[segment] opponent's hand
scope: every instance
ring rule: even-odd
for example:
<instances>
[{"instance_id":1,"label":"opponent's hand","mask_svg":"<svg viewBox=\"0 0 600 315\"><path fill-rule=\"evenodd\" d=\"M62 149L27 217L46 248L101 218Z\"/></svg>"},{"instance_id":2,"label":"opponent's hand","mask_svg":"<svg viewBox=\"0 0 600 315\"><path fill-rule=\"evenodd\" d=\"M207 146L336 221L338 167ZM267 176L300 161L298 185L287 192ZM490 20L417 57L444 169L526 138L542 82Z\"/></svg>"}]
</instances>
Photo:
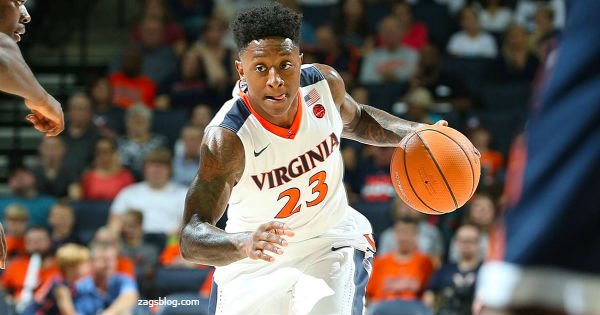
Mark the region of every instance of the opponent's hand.
<instances>
[{"instance_id":1,"label":"opponent's hand","mask_svg":"<svg viewBox=\"0 0 600 315\"><path fill-rule=\"evenodd\" d=\"M282 236L286 236L290 237L294 236L294 232L284 223L275 221L272 221L261 225L254 233L250 234L242 249L247 256L251 259L260 259L269 262L273 262L275 258L265 253L268 251L280 255L284 253L283 247L287 247L288 243Z\"/></svg>"},{"instance_id":2,"label":"opponent's hand","mask_svg":"<svg viewBox=\"0 0 600 315\"><path fill-rule=\"evenodd\" d=\"M7 246L4 232L2 224L0 222L0 269L5 269L5 265L7 256Z\"/></svg>"},{"instance_id":3,"label":"opponent's hand","mask_svg":"<svg viewBox=\"0 0 600 315\"><path fill-rule=\"evenodd\" d=\"M25 104L33 113L26 116L26 120L32 123L35 129L46 134L48 136L55 136L61 133L64 128L64 115L60 103L55 98L48 94L45 101L35 101L27 99L25 100Z\"/></svg>"}]
</instances>

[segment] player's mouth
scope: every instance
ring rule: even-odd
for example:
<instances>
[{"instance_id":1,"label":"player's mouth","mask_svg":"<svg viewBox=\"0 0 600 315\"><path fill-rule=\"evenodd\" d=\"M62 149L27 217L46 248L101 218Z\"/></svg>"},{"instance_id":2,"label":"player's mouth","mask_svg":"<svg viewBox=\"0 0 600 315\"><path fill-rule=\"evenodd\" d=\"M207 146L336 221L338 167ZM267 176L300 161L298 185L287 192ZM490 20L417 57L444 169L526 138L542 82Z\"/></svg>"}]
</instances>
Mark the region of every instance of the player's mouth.
<instances>
[{"instance_id":1,"label":"player's mouth","mask_svg":"<svg viewBox=\"0 0 600 315\"><path fill-rule=\"evenodd\" d=\"M285 93L277 95L268 95L264 98L268 101L276 103L283 102L287 99L288 95Z\"/></svg>"},{"instance_id":2,"label":"player's mouth","mask_svg":"<svg viewBox=\"0 0 600 315\"><path fill-rule=\"evenodd\" d=\"M17 42L21 40L21 37L26 31L24 27L20 28L14 32L14 37Z\"/></svg>"}]
</instances>

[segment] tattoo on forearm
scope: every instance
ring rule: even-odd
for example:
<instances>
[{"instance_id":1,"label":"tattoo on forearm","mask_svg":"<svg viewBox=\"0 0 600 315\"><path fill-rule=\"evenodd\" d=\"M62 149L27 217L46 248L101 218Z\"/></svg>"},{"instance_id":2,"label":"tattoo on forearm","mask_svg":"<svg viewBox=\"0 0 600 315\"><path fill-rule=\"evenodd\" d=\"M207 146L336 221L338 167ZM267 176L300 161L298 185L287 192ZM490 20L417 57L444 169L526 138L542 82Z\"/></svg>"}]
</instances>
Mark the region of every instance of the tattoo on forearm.
<instances>
[{"instance_id":1,"label":"tattoo on forearm","mask_svg":"<svg viewBox=\"0 0 600 315\"><path fill-rule=\"evenodd\" d=\"M358 121L354 123L354 127L345 130L345 137L367 144L379 146L397 146L401 139L416 127L416 123L407 121L394 116L386 112L367 105L357 105L361 107L361 112Z\"/></svg>"}]
</instances>

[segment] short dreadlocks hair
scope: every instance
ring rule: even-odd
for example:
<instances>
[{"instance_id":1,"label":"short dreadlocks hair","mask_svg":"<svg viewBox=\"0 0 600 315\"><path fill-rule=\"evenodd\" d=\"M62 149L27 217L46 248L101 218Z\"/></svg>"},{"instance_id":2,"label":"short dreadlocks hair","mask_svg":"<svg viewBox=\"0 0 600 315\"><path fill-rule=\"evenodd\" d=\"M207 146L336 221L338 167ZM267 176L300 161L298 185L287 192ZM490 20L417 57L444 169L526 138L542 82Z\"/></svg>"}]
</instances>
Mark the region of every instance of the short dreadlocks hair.
<instances>
[{"instance_id":1,"label":"short dreadlocks hair","mask_svg":"<svg viewBox=\"0 0 600 315\"><path fill-rule=\"evenodd\" d=\"M251 41L272 37L290 38L298 47L300 38L300 29L302 21L302 15L288 8L277 2L273 2L265 6L261 6L242 11L232 21L231 26L237 46L240 51L244 50Z\"/></svg>"}]
</instances>

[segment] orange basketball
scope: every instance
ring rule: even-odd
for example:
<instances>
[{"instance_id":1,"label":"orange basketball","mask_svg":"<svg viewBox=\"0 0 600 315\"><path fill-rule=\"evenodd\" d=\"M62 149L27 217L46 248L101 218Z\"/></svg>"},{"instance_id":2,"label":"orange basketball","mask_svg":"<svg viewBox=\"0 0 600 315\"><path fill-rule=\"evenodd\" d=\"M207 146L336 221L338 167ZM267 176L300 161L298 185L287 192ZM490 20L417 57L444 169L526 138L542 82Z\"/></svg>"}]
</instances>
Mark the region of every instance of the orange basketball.
<instances>
[{"instance_id":1,"label":"orange basketball","mask_svg":"<svg viewBox=\"0 0 600 315\"><path fill-rule=\"evenodd\" d=\"M400 146L395 150L391 162L391 176L396 191L402 200L411 207L424 213L437 215L452 212L466 203L474 193L478 184L480 176L480 153L464 135L452 128L441 126L425 126L409 134L400 142Z\"/></svg>"}]
</instances>

